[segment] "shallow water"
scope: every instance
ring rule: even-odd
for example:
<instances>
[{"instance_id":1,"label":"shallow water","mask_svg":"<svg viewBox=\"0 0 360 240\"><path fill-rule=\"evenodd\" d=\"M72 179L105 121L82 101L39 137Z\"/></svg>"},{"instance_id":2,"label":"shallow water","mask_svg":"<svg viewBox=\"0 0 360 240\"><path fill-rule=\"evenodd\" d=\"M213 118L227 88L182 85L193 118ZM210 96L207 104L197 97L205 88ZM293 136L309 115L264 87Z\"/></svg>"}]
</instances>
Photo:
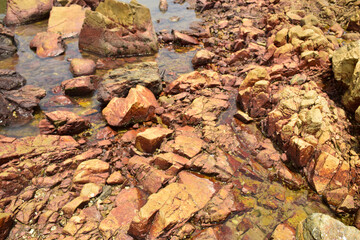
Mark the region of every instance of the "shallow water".
<instances>
[{"instance_id":1,"label":"shallow water","mask_svg":"<svg viewBox=\"0 0 360 240\"><path fill-rule=\"evenodd\" d=\"M0 68L6 68L15 70L25 77L28 85L33 85L44 88L47 92L47 96L40 102L40 108L36 113L33 121L23 126L1 127L0 134L16 137L30 136L39 134L38 123L43 117L42 111L51 111L63 109L72 111L90 119L92 124L92 128L88 133L93 133L98 128L105 125L105 123L101 116L101 110L99 102L96 99L96 93L92 96L85 98L73 98L74 105L67 107L50 107L48 103L50 98L60 93L55 94L52 90L59 85L63 81L73 77L69 69L70 64L66 59L73 58L91 58L96 61L99 57L85 52L80 53L77 38L64 40L67 46L65 54L57 57L42 59L38 57L29 47L29 43L38 32L46 31L47 27L47 20L14 28L18 45L18 53L13 57L0 61ZM178 5L169 0L169 10L165 13L160 12L158 8L158 1L139 0L139 2L150 8L155 29L158 31L165 29L169 30L174 29L179 30L188 29L191 23L197 20L194 10L187 10L188 4ZM186 73L193 70L191 60L197 50L194 48L187 48L175 49L171 47L160 49L159 53L151 57L137 57L135 61L142 61L157 60L160 71L166 70L164 81L171 81L177 78L178 74ZM169 18L176 15L181 16L179 22L172 22ZM5 12L5 4L0 4L0 15ZM103 75L106 71L98 70L96 75ZM1 3L6 2L1 0Z\"/></svg>"}]
</instances>

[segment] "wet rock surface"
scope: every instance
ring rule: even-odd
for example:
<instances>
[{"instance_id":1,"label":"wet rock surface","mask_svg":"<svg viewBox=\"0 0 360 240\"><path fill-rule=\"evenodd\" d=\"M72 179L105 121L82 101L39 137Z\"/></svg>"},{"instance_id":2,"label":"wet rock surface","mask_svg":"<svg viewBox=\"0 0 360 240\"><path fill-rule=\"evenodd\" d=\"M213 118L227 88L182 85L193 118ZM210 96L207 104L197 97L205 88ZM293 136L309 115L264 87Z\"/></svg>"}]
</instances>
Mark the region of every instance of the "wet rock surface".
<instances>
[{"instance_id":1,"label":"wet rock surface","mask_svg":"<svg viewBox=\"0 0 360 240\"><path fill-rule=\"evenodd\" d=\"M30 43L30 48L35 49L36 49L36 53L39 57L43 58L50 57L54 57L63 54L65 51L65 45L62 38L60 37L62 36L57 33L47 32L41 32L43 33L38 33Z\"/></svg>"},{"instance_id":2,"label":"wet rock surface","mask_svg":"<svg viewBox=\"0 0 360 240\"><path fill-rule=\"evenodd\" d=\"M14 34L11 30L5 27L1 24L0 25L0 59L2 59L7 58L15 54L17 50L17 45Z\"/></svg>"}]
</instances>

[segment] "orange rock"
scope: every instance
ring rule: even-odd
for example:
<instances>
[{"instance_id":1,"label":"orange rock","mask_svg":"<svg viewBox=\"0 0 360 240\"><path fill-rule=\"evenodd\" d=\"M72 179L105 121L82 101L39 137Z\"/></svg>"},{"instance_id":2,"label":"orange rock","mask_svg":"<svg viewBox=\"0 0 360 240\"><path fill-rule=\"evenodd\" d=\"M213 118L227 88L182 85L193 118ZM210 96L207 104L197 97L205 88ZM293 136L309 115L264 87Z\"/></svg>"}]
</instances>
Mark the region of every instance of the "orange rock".
<instances>
[{"instance_id":1,"label":"orange rock","mask_svg":"<svg viewBox=\"0 0 360 240\"><path fill-rule=\"evenodd\" d=\"M62 209L63 213L64 211L64 216L68 217L68 218L72 216L76 209L89 202L89 197L85 196L79 196L74 199L66 204Z\"/></svg>"},{"instance_id":2,"label":"orange rock","mask_svg":"<svg viewBox=\"0 0 360 240\"><path fill-rule=\"evenodd\" d=\"M93 159L93 160L84 161L79 165L74 174L73 182L76 184L83 184L92 182L93 183L104 184L106 180L109 175L109 164L106 162L97 159Z\"/></svg>"},{"instance_id":3,"label":"orange rock","mask_svg":"<svg viewBox=\"0 0 360 240\"><path fill-rule=\"evenodd\" d=\"M66 80L61 83L61 86L64 91L66 95L74 96L78 96L85 95L92 93L95 89L94 85L93 84L94 80L98 77L94 76L81 76L83 77L79 77L71 79Z\"/></svg>"},{"instance_id":4,"label":"orange rock","mask_svg":"<svg viewBox=\"0 0 360 240\"><path fill-rule=\"evenodd\" d=\"M36 49L36 53L40 58L52 57L60 55L65 52L65 45L60 35L56 33L44 32L39 32L41 33L37 33L33 40L30 43L30 48L34 48Z\"/></svg>"},{"instance_id":5,"label":"orange rock","mask_svg":"<svg viewBox=\"0 0 360 240\"><path fill-rule=\"evenodd\" d=\"M9 213L0 213L0 239L6 239L6 238L10 231L11 230L13 221L12 222L11 214Z\"/></svg>"},{"instance_id":6,"label":"orange rock","mask_svg":"<svg viewBox=\"0 0 360 240\"><path fill-rule=\"evenodd\" d=\"M90 75L94 74L96 70L96 66L95 62L91 59L85 59L75 58L71 60L70 66L70 70L74 76Z\"/></svg>"},{"instance_id":7,"label":"orange rock","mask_svg":"<svg viewBox=\"0 0 360 240\"><path fill-rule=\"evenodd\" d=\"M111 185L116 184L122 184L125 180L125 179L119 171L112 173L106 181L107 183Z\"/></svg>"},{"instance_id":8,"label":"orange rock","mask_svg":"<svg viewBox=\"0 0 360 240\"><path fill-rule=\"evenodd\" d=\"M199 153L200 153L204 146L205 146L205 142L199 138L187 136L185 135L180 135L175 138L175 141L173 145L175 152L181 155L191 158L195 156Z\"/></svg>"},{"instance_id":9,"label":"orange rock","mask_svg":"<svg viewBox=\"0 0 360 240\"><path fill-rule=\"evenodd\" d=\"M95 197L101 193L102 192L102 188L101 186L96 184L97 183L88 183L84 185L80 193L80 196L91 198Z\"/></svg>"},{"instance_id":10,"label":"orange rock","mask_svg":"<svg viewBox=\"0 0 360 240\"><path fill-rule=\"evenodd\" d=\"M140 151L148 153L153 153L158 148L159 148L164 139L169 136L173 133L173 130L171 130L166 128L155 127L147 129L144 132L138 133L136 137L135 144L136 148Z\"/></svg>"}]
</instances>

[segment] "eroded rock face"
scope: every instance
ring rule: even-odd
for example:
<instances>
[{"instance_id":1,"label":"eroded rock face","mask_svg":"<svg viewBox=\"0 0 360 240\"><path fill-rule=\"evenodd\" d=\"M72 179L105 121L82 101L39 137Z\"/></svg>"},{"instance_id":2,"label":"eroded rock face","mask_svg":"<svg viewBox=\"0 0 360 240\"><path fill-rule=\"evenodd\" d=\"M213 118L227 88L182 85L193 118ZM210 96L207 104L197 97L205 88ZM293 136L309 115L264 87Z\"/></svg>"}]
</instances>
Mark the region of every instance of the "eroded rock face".
<instances>
[{"instance_id":1,"label":"eroded rock face","mask_svg":"<svg viewBox=\"0 0 360 240\"><path fill-rule=\"evenodd\" d=\"M314 213L307 218L298 225L296 235L296 239L304 240L307 239L311 240L332 239L352 239L356 240L360 239L360 231L354 227L350 226L347 226L341 222L327 215L319 213Z\"/></svg>"},{"instance_id":2,"label":"eroded rock face","mask_svg":"<svg viewBox=\"0 0 360 240\"><path fill-rule=\"evenodd\" d=\"M95 11L87 11L85 21L79 37L79 47L81 49L107 56L122 56L145 55L152 55L158 51L157 38L152 23L149 9L140 4L135 1L128 3L112 0L105 0L105 2L101 2Z\"/></svg>"},{"instance_id":3,"label":"eroded rock face","mask_svg":"<svg viewBox=\"0 0 360 240\"><path fill-rule=\"evenodd\" d=\"M0 213L0 238L2 239L6 239L12 227L13 222L11 214L7 213Z\"/></svg>"},{"instance_id":4,"label":"eroded rock face","mask_svg":"<svg viewBox=\"0 0 360 240\"><path fill-rule=\"evenodd\" d=\"M53 6L54 0L16 0L12 1L7 1L7 7L6 16L4 20L6 25L15 25L24 24L32 22L43 19L49 15L49 13Z\"/></svg>"},{"instance_id":5,"label":"eroded rock face","mask_svg":"<svg viewBox=\"0 0 360 240\"><path fill-rule=\"evenodd\" d=\"M78 36L81 30L85 17L85 9L78 5L72 5L68 7L53 7L50 14L48 25L48 32L51 32L60 34L62 38L66 38Z\"/></svg>"},{"instance_id":6,"label":"eroded rock face","mask_svg":"<svg viewBox=\"0 0 360 240\"><path fill-rule=\"evenodd\" d=\"M138 84L135 88L130 89L128 96L125 98L118 98L116 97L111 100L107 106L103 111L103 114L108 123L113 126L124 126L133 123L147 121L153 118L155 114L155 110L158 106L156 99L152 92L148 89Z\"/></svg>"},{"instance_id":7,"label":"eroded rock face","mask_svg":"<svg viewBox=\"0 0 360 240\"><path fill-rule=\"evenodd\" d=\"M65 45L63 41L63 40L59 34L50 32L40 32L42 33L37 33L33 40L30 43L30 48L35 49L36 49L36 53L39 57L43 58L50 57L54 57L63 54L65 51Z\"/></svg>"},{"instance_id":8,"label":"eroded rock face","mask_svg":"<svg viewBox=\"0 0 360 240\"><path fill-rule=\"evenodd\" d=\"M10 57L14 54L16 53L17 49L17 42L16 44L14 33L9 29L0 24L0 59L2 59Z\"/></svg>"},{"instance_id":9,"label":"eroded rock face","mask_svg":"<svg viewBox=\"0 0 360 240\"><path fill-rule=\"evenodd\" d=\"M98 93L98 97L99 101L104 102L109 102L112 98L117 97L126 97L130 89L136 87L136 85L141 85L147 88L152 91L154 95L158 95L162 90L162 81L159 72L158 66L156 62L143 62L139 63L129 64L124 67L119 68L109 72L103 77L104 79L99 85Z\"/></svg>"}]
</instances>

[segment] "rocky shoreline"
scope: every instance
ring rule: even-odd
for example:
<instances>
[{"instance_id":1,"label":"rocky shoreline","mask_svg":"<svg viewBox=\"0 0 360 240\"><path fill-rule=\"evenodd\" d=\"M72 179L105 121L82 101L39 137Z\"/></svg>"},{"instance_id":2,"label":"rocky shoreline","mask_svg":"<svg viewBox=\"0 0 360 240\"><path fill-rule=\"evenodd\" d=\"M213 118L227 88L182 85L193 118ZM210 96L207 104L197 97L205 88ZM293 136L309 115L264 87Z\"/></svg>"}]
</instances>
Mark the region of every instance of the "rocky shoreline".
<instances>
[{"instance_id":1,"label":"rocky shoreline","mask_svg":"<svg viewBox=\"0 0 360 240\"><path fill-rule=\"evenodd\" d=\"M356 43L346 45L348 41L360 39L360 34L356 32L360 23L351 7L342 3L335 4L326 1L304 2L237 0L199 0L188 2L204 20L187 31L159 32L158 39L160 46L203 44L204 49L197 52L191 64L198 70L182 75L172 82L164 82L155 62L134 63L118 68L113 67L102 79L91 74L105 62L71 60L71 70L75 78L63 82L59 88L66 95L85 95L97 91L97 97L104 104L102 115L108 124L97 133L95 142L77 135L90 127L92 118L79 116L72 112L59 110L45 113L39 125L42 135L17 139L7 136L0 136L0 239L230 239L358 239L360 224L360 168L358 134L352 130L358 119L357 92L357 65L360 49ZM81 1L80 5L89 7L84 19L86 27L79 32L81 38L92 39L84 33L102 32L106 40L99 38L92 42L103 55L133 55L136 49L141 48L139 54L148 54L156 49L153 39L154 30L145 7L136 3L116 5L114 0L103 2ZM10 89L0 88L7 101L26 109L31 113L44 95L40 90L29 90L35 96L32 104L27 102L30 95L15 92L30 87L14 72L4 72L16 86ZM63 37L58 33L50 33L57 34L52 44L37 45L56 48ZM140 15L127 19L133 8L141 8ZM38 18L44 18L44 8L40 4ZM126 42L133 42L127 51L122 51ZM342 218L351 228L331 217ZM23 23L34 20L34 16L26 16ZM113 40L115 35L123 37L123 42ZM357 2L348 4L358 9ZM117 16L118 7L123 14Z\"/></svg>"}]
</instances>

